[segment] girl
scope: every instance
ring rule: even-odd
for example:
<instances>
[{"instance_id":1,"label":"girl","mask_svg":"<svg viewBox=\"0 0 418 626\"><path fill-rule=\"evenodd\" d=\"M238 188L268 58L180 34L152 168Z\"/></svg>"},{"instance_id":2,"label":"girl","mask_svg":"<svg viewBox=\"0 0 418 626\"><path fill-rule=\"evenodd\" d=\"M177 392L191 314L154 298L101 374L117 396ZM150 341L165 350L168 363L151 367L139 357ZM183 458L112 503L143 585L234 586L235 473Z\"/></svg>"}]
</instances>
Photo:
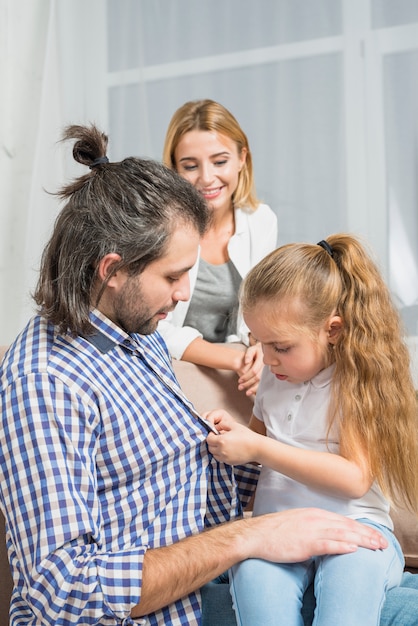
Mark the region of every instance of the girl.
<instances>
[{"instance_id":1,"label":"girl","mask_svg":"<svg viewBox=\"0 0 418 626\"><path fill-rule=\"evenodd\" d=\"M299 507L316 506L340 513L378 528L389 540L389 548L374 552L362 549L348 555L322 557L291 565L272 564L265 561L247 560L231 570L231 588L238 624L255 626L281 623L279 615L285 615L285 626L302 625L301 608L304 591L313 578L316 600L314 624L340 626L377 625L386 591L400 582L404 565L401 549L392 532L393 527L389 514L389 502L401 502L414 511L418 511L418 480L417 405L409 367L409 353L402 339L399 317L379 271L360 243L351 235L334 235L316 245L294 244L281 247L262 260L248 275L243 286L241 302L244 318L252 333L262 344L265 364L249 428L237 424L223 411L212 412L210 418L222 434L208 436L209 449L218 460L234 464L256 461L262 465L254 506L254 515Z\"/></svg>"},{"instance_id":2,"label":"girl","mask_svg":"<svg viewBox=\"0 0 418 626\"><path fill-rule=\"evenodd\" d=\"M263 365L261 346L253 345L238 309L238 291L242 279L253 266L276 247L277 235L277 218L271 209L256 199L251 154L247 138L234 116L222 105L211 100L201 100L186 103L174 113L167 131L163 156L164 163L176 171L198 189L206 200L211 210L212 218L209 228L201 241L199 258L190 275L192 297L186 302L179 302L169 319L160 323L159 330L164 337L173 357L199 365L233 371L238 375L238 388L249 396L255 394ZM231 350L233 342L243 344L244 350Z\"/></svg>"}]
</instances>

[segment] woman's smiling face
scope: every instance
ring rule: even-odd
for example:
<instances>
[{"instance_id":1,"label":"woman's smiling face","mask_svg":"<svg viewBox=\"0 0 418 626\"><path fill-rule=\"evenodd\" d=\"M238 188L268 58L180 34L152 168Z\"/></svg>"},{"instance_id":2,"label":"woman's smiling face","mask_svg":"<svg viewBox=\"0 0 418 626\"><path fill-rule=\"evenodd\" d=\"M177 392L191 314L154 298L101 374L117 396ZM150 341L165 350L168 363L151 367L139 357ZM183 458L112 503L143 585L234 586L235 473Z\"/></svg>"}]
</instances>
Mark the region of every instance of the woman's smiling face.
<instances>
[{"instance_id":1,"label":"woman's smiling face","mask_svg":"<svg viewBox=\"0 0 418 626\"><path fill-rule=\"evenodd\" d=\"M211 209L215 210L232 208L232 197L238 185L239 173L245 162L246 154L245 148L240 155L236 143L228 137L216 132L193 130L184 134L177 145L175 152L175 162L177 172L188 181L203 195Z\"/></svg>"}]
</instances>

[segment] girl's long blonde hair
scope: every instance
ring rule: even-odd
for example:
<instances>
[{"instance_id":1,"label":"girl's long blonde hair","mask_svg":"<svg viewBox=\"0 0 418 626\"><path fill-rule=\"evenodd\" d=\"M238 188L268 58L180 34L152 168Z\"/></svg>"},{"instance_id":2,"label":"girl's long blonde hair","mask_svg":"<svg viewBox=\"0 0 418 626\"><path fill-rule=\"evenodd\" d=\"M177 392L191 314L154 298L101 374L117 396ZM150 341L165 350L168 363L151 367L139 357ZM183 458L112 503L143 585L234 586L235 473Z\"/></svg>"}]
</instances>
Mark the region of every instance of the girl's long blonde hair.
<instances>
[{"instance_id":1,"label":"girl's long blonde hair","mask_svg":"<svg viewBox=\"0 0 418 626\"><path fill-rule=\"evenodd\" d=\"M244 314L250 310L254 311L260 303L272 303L272 313L280 301L296 299L301 304L300 313L294 321L295 325L314 333L332 313L342 316L343 329L332 351L336 366L332 385L329 423L338 418L340 422L340 453L347 458L356 459L360 452L365 454L372 474L387 497L394 503L401 503L418 513L418 416L416 395L411 376L409 351L403 339L403 330L399 315L393 303L388 289L376 265L359 240L349 234L338 234L327 237L325 246L306 244L289 244L277 249L256 265L246 277L241 292L241 303Z\"/></svg>"},{"instance_id":2,"label":"girl's long blonde hair","mask_svg":"<svg viewBox=\"0 0 418 626\"><path fill-rule=\"evenodd\" d=\"M260 203L256 196L253 172L252 158L247 137L235 117L221 104L209 99L185 102L173 115L167 129L163 153L163 163L172 169L176 170L175 151L182 137L188 132L194 130L215 132L225 136L235 142L239 156L246 149L246 159L238 175L238 184L232 199L235 207L254 211Z\"/></svg>"}]
</instances>

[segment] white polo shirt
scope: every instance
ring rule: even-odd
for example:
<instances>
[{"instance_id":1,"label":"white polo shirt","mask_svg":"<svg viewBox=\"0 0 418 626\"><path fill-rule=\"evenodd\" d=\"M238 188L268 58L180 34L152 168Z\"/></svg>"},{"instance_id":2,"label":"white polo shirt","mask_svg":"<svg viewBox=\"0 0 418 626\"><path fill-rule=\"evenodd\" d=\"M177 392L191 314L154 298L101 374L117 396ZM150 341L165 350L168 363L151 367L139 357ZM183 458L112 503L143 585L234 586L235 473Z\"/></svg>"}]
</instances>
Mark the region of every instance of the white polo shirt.
<instances>
[{"instance_id":1,"label":"white polo shirt","mask_svg":"<svg viewBox=\"0 0 418 626\"><path fill-rule=\"evenodd\" d=\"M266 427L267 436L296 447L339 454L339 432L338 425L334 425L327 438L327 417L330 395L330 387L335 365L332 365L307 382L296 384L278 380L270 371L268 367L264 368L256 397L253 413ZM335 497L316 489L309 487L267 467L263 467L259 478L254 505L254 515L300 507L317 507L336 512L351 518L367 518L393 529L393 524L389 516L389 505L376 483L363 498L353 499Z\"/></svg>"}]
</instances>

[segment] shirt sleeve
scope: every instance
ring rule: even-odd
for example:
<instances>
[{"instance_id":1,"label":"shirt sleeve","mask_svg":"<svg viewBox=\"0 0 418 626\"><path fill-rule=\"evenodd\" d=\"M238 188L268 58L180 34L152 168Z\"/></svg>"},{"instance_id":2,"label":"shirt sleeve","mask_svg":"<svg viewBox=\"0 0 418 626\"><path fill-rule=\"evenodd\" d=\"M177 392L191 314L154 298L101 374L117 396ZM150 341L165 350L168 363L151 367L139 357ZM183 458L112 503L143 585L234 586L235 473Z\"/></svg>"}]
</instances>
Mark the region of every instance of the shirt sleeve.
<instances>
[{"instance_id":1,"label":"shirt sleeve","mask_svg":"<svg viewBox=\"0 0 418 626\"><path fill-rule=\"evenodd\" d=\"M234 472L241 504L244 510L249 503L255 492L260 472L260 466L254 463L250 463L246 465L234 466Z\"/></svg>"},{"instance_id":2,"label":"shirt sleeve","mask_svg":"<svg viewBox=\"0 0 418 626\"><path fill-rule=\"evenodd\" d=\"M164 340L171 355L175 358L179 360L181 359L187 347L197 338L202 338L203 336L197 329L187 326L176 326L168 317L167 321L164 320L159 322L158 329Z\"/></svg>"},{"instance_id":3,"label":"shirt sleeve","mask_svg":"<svg viewBox=\"0 0 418 626\"><path fill-rule=\"evenodd\" d=\"M277 216L268 205L260 204L256 210L247 215L249 236L247 253L249 265L248 270L252 269L254 266L277 247L278 235L278 223ZM243 318L241 307L239 307L237 322L237 335L238 339L231 339L234 341L238 340L248 347L249 343L249 329Z\"/></svg>"},{"instance_id":4,"label":"shirt sleeve","mask_svg":"<svg viewBox=\"0 0 418 626\"><path fill-rule=\"evenodd\" d=\"M98 478L96 468L96 451L101 429L100 410L93 400L88 402L67 385L45 373L37 373L18 379L3 390L1 401L3 439L0 455L0 473L3 497L2 506L7 513L7 531L11 564L19 565L18 591L30 606L38 622L43 624L78 623L84 615L106 624L126 619L126 624L132 623L129 617L130 609L140 600L143 558L147 548L138 541L136 545L118 546L105 523L98 494Z\"/></svg>"},{"instance_id":5,"label":"shirt sleeve","mask_svg":"<svg viewBox=\"0 0 418 626\"><path fill-rule=\"evenodd\" d=\"M263 405L265 400L265 394L266 388L268 384L268 380L270 377L270 372L268 367L264 367L262 371L260 380L259 384L255 398L253 408L253 415L259 420L264 423L263 409Z\"/></svg>"}]
</instances>

